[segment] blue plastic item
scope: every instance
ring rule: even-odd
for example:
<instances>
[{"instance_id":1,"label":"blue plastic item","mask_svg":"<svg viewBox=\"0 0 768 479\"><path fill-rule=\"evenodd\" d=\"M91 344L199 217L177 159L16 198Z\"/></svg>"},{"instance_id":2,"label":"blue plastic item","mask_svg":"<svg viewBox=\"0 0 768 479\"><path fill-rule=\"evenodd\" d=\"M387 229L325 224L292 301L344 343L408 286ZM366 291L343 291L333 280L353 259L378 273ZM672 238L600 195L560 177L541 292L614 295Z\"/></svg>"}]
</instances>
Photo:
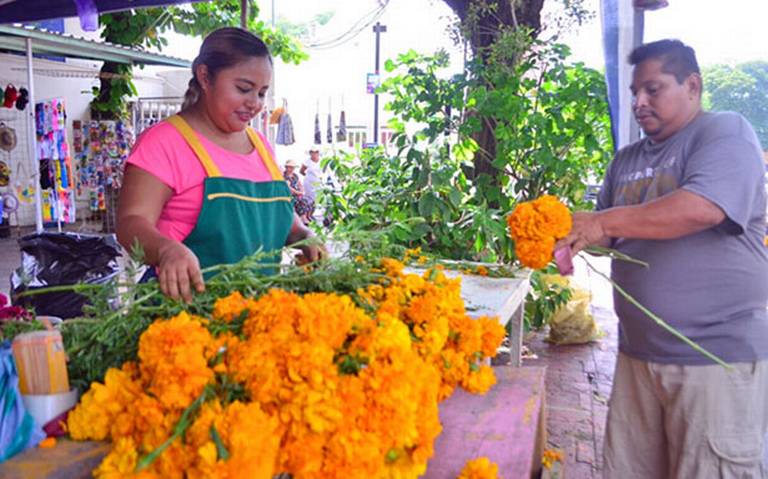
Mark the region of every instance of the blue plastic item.
<instances>
[{"instance_id":1,"label":"blue plastic item","mask_svg":"<svg viewBox=\"0 0 768 479\"><path fill-rule=\"evenodd\" d=\"M18 453L28 448L35 447L46 435L41 428L27 412L24 407L18 385L19 379L9 340L0 344L0 462L3 462Z\"/></svg>"}]
</instances>

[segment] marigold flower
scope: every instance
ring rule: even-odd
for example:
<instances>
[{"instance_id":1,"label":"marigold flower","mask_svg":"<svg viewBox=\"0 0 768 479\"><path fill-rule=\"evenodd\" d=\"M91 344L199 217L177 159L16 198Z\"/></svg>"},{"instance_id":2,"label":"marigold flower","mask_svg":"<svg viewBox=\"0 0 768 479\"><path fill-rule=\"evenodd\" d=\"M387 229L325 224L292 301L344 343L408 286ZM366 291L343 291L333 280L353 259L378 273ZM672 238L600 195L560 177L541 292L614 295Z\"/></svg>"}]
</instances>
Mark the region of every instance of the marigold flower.
<instances>
[{"instance_id":1,"label":"marigold flower","mask_svg":"<svg viewBox=\"0 0 768 479\"><path fill-rule=\"evenodd\" d=\"M498 465L491 461L486 457L481 457L468 461L465 465L457 479L495 479L499 478L498 473Z\"/></svg>"},{"instance_id":2,"label":"marigold flower","mask_svg":"<svg viewBox=\"0 0 768 479\"><path fill-rule=\"evenodd\" d=\"M516 254L522 264L533 269L542 269L551 261L555 243L569 234L572 227L572 218L568 208L555 197L550 195L544 195L535 200L518 204L512 214L507 217L510 234L515 243Z\"/></svg>"}]
</instances>

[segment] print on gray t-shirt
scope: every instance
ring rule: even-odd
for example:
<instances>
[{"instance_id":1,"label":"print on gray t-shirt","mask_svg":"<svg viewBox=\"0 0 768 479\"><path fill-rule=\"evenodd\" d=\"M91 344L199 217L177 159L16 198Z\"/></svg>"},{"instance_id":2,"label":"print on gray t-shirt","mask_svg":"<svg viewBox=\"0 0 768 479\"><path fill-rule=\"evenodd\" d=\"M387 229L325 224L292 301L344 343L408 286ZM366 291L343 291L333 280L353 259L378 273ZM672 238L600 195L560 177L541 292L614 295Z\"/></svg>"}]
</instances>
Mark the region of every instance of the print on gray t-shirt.
<instances>
[{"instance_id":1,"label":"print on gray t-shirt","mask_svg":"<svg viewBox=\"0 0 768 479\"><path fill-rule=\"evenodd\" d=\"M612 278L642 304L703 347L730 363L768 358L768 248L764 245L766 200L762 152L753 129L745 119L736 113L728 113L703 113L681 131L661 143L654 144L647 138L621 149L609 167L599 196L597 209L645 203L681 188L699 195L713 202L725 212L727 219L721 225L674 240L642 240L619 238L614 240L613 247L633 257L650 263L649 269L616 260L612 265ZM636 358L652 362L707 365L710 361L657 325L636 307L614 291L615 310L620 319L619 345L622 352Z\"/></svg>"}]
</instances>

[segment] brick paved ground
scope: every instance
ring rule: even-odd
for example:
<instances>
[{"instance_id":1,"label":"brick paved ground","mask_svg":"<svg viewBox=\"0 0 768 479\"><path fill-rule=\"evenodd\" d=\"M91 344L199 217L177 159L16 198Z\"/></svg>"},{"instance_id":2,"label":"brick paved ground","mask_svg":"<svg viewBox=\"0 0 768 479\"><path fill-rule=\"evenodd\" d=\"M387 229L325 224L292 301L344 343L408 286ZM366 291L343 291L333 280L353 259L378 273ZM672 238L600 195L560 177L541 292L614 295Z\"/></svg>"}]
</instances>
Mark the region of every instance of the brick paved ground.
<instances>
[{"instance_id":1,"label":"brick paved ground","mask_svg":"<svg viewBox=\"0 0 768 479\"><path fill-rule=\"evenodd\" d=\"M602 451L608 398L610 394L617 352L616 333L616 319L611 310L603 308L594 308L593 313L601 328L606 332L606 336L597 342L586 345L558 346L544 342L544 334L536 334L529 342L530 348L539 358L525 360L525 365L547 365L547 414L548 448L563 449L567 454L564 476L570 479L597 479L601 477L602 463Z\"/></svg>"},{"instance_id":2,"label":"brick paved ground","mask_svg":"<svg viewBox=\"0 0 768 479\"><path fill-rule=\"evenodd\" d=\"M547 365L546 387L547 391L547 418L548 448L561 449L567 453L563 475L569 479L598 479L602 477L602 451L608 400L612 383L617 351L617 319L613 313L610 284L593 273L589 274L584 264L577 264L576 282L593 293L592 312L600 328L606 334L598 341L584 345L559 346L544 342L545 333L531 334L526 344L538 358L524 360L525 365ZM609 269L609 262L602 260L590 261L606 273Z\"/></svg>"}]
</instances>

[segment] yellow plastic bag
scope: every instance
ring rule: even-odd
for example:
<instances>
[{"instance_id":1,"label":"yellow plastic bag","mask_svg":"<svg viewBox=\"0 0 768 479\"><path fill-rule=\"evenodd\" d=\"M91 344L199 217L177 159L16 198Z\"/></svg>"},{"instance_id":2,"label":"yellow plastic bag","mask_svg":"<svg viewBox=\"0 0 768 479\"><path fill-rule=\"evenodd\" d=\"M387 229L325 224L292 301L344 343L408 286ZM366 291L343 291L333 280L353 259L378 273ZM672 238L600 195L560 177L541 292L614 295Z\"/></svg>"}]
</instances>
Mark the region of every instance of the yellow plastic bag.
<instances>
[{"instance_id":1,"label":"yellow plastic bag","mask_svg":"<svg viewBox=\"0 0 768 479\"><path fill-rule=\"evenodd\" d=\"M548 322L549 326L549 334L547 341L556 344L581 344L593 341L600 337L601 333L590 311L591 295L589 291L576 287L570 279L559 275L542 275L542 280L565 287L570 287L572 291L570 300L553 313Z\"/></svg>"}]
</instances>

